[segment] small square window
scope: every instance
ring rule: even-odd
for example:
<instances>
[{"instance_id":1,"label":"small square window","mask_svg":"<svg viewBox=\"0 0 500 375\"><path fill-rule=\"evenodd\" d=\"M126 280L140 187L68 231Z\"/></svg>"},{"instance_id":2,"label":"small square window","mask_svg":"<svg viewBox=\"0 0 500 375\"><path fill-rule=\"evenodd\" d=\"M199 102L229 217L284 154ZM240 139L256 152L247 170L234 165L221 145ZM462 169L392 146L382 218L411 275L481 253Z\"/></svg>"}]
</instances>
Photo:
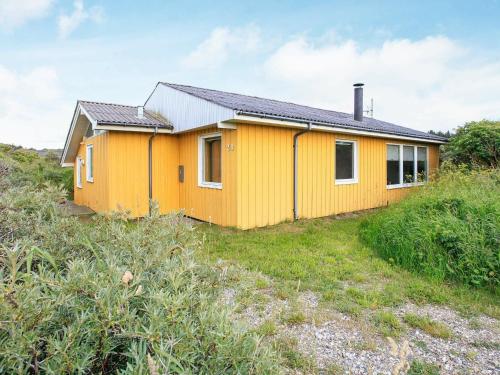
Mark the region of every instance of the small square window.
<instances>
[{"instance_id":1,"label":"small square window","mask_svg":"<svg viewBox=\"0 0 500 375\"><path fill-rule=\"evenodd\" d=\"M343 184L356 183L358 182L357 171L357 141L338 140L335 144L335 178L336 184Z\"/></svg>"}]
</instances>

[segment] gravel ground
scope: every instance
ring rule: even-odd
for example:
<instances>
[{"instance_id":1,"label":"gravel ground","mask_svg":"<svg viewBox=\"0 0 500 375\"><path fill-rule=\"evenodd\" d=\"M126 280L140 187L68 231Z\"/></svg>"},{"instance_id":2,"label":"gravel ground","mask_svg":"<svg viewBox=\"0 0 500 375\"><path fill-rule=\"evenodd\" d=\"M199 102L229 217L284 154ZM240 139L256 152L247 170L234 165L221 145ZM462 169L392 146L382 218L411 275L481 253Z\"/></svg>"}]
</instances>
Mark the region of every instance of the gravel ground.
<instances>
[{"instance_id":1,"label":"gravel ground","mask_svg":"<svg viewBox=\"0 0 500 375\"><path fill-rule=\"evenodd\" d=\"M236 314L236 319L251 328L257 327L266 320L274 320L278 326L278 335L296 338L299 351L314 358L320 371L334 365L342 367L346 374L404 374L414 359L439 366L441 374L500 374L500 325L497 320L484 316L467 319L462 317L449 307L428 305L422 306L407 304L393 310L394 314L400 318L407 313L414 313L421 316L428 315L431 319L446 324L454 334L450 339L442 339L431 336L424 332L410 327L397 339L383 337L375 331L370 322L369 315L359 318L355 318L319 306L317 296L311 292L305 292L299 295L296 303L307 318L303 324L284 324L280 318L293 307L291 302L274 298L270 292L265 292L269 299L264 305L251 305ZM233 289L227 289L223 297L225 303L234 306L236 293Z\"/></svg>"}]
</instances>

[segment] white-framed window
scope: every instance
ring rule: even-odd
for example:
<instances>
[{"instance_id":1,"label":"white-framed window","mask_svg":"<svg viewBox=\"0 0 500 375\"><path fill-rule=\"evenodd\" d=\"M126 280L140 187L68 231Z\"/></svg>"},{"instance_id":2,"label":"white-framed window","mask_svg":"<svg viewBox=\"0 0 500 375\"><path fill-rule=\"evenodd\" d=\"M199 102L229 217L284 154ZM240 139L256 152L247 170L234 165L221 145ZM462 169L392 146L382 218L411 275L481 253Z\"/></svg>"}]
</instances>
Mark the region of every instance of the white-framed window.
<instances>
[{"instance_id":1,"label":"white-framed window","mask_svg":"<svg viewBox=\"0 0 500 375\"><path fill-rule=\"evenodd\" d=\"M349 184L358 183L358 152L357 141L337 139L335 143L335 184Z\"/></svg>"},{"instance_id":2,"label":"white-framed window","mask_svg":"<svg viewBox=\"0 0 500 375\"><path fill-rule=\"evenodd\" d=\"M421 146L398 144L387 144L387 156L386 160L387 180L387 189L413 186L425 183L428 179L428 146Z\"/></svg>"},{"instance_id":3,"label":"white-framed window","mask_svg":"<svg viewBox=\"0 0 500 375\"><path fill-rule=\"evenodd\" d=\"M222 189L222 137L221 133L212 133L210 134L206 134L199 137L198 171L198 186L211 188Z\"/></svg>"},{"instance_id":4,"label":"white-framed window","mask_svg":"<svg viewBox=\"0 0 500 375\"><path fill-rule=\"evenodd\" d=\"M76 164L76 184L78 188L82 188L82 159L79 157L77 157Z\"/></svg>"},{"instance_id":5,"label":"white-framed window","mask_svg":"<svg viewBox=\"0 0 500 375\"><path fill-rule=\"evenodd\" d=\"M86 181L91 182L95 181L94 180L93 167L93 145L89 143L86 147L86 159L85 163L86 167Z\"/></svg>"}]
</instances>

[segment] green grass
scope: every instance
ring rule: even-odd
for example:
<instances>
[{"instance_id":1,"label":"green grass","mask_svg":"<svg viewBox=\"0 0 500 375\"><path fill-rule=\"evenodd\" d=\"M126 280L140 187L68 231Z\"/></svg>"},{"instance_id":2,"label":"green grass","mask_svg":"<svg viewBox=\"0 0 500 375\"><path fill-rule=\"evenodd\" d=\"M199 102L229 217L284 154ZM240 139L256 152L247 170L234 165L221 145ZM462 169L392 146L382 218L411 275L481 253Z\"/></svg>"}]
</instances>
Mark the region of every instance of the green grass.
<instances>
[{"instance_id":1,"label":"green grass","mask_svg":"<svg viewBox=\"0 0 500 375\"><path fill-rule=\"evenodd\" d=\"M360 223L372 214L366 214L358 216L339 219L325 218L286 223L266 228L243 231L231 228L203 225L198 228L205 234L205 254L212 260L223 259L233 261L253 271L257 271L272 278L275 296L284 299L292 297L298 290L311 290L320 294L325 300L339 311L359 316L363 310L377 310L383 307L397 306L407 301L418 303L449 304L465 315L484 313L494 317L500 317L500 300L499 295L486 290L480 290L411 273L398 266L379 257L376 252L362 243L358 236Z\"/></svg>"},{"instance_id":2,"label":"green grass","mask_svg":"<svg viewBox=\"0 0 500 375\"><path fill-rule=\"evenodd\" d=\"M411 364L409 369L407 373L407 375L438 375L440 374L439 367L433 364L428 363L416 360L414 360Z\"/></svg>"},{"instance_id":3,"label":"green grass","mask_svg":"<svg viewBox=\"0 0 500 375\"><path fill-rule=\"evenodd\" d=\"M399 319L399 318L395 316L392 312L388 311L380 311L375 314L374 319L374 323L379 332L383 335L387 337L399 337L403 330L403 328Z\"/></svg>"},{"instance_id":4,"label":"green grass","mask_svg":"<svg viewBox=\"0 0 500 375\"><path fill-rule=\"evenodd\" d=\"M449 339L452 335L451 330L443 323L431 320L429 316L420 316L412 313L404 314L403 320L409 325L414 328L417 328L421 330L434 337L445 339Z\"/></svg>"},{"instance_id":5,"label":"green grass","mask_svg":"<svg viewBox=\"0 0 500 375\"><path fill-rule=\"evenodd\" d=\"M297 347L298 343L295 338L285 337L277 337L273 342L273 347L282 356L283 365L289 368L294 369L300 370L304 373L311 374L317 373L317 367L314 361L311 357L305 355L298 351Z\"/></svg>"},{"instance_id":6,"label":"green grass","mask_svg":"<svg viewBox=\"0 0 500 375\"><path fill-rule=\"evenodd\" d=\"M273 336L276 334L277 330L276 324L275 324L274 320L267 320L262 323L254 330L258 335L263 336Z\"/></svg>"},{"instance_id":7,"label":"green grass","mask_svg":"<svg viewBox=\"0 0 500 375\"><path fill-rule=\"evenodd\" d=\"M293 308L290 312L286 313L283 318L283 322L292 325L296 325L304 323L306 321L306 317L304 313L297 308Z\"/></svg>"}]
</instances>

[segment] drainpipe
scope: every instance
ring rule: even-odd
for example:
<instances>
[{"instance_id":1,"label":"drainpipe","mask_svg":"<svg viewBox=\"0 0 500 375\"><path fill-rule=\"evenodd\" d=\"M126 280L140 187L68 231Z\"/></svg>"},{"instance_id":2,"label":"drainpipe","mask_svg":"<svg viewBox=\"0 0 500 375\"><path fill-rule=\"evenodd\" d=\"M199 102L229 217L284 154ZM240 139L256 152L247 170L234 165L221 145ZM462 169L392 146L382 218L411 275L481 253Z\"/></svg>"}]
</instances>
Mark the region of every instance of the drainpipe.
<instances>
[{"instance_id":1,"label":"drainpipe","mask_svg":"<svg viewBox=\"0 0 500 375\"><path fill-rule=\"evenodd\" d=\"M298 211L298 138L303 134L311 130L312 123L309 121L307 129L298 132L294 134L293 141L294 154L293 177L294 178L293 185L293 196L294 194L293 210L294 220L297 220L299 218Z\"/></svg>"},{"instance_id":2,"label":"drainpipe","mask_svg":"<svg viewBox=\"0 0 500 375\"><path fill-rule=\"evenodd\" d=\"M152 202L153 196L152 198L153 182L152 161L153 157L152 152L153 139L157 134L158 129L156 126L154 129L154 133L149 137L148 146L148 162L149 184L149 216L151 216L152 212Z\"/></svg>"}]
</instances>

